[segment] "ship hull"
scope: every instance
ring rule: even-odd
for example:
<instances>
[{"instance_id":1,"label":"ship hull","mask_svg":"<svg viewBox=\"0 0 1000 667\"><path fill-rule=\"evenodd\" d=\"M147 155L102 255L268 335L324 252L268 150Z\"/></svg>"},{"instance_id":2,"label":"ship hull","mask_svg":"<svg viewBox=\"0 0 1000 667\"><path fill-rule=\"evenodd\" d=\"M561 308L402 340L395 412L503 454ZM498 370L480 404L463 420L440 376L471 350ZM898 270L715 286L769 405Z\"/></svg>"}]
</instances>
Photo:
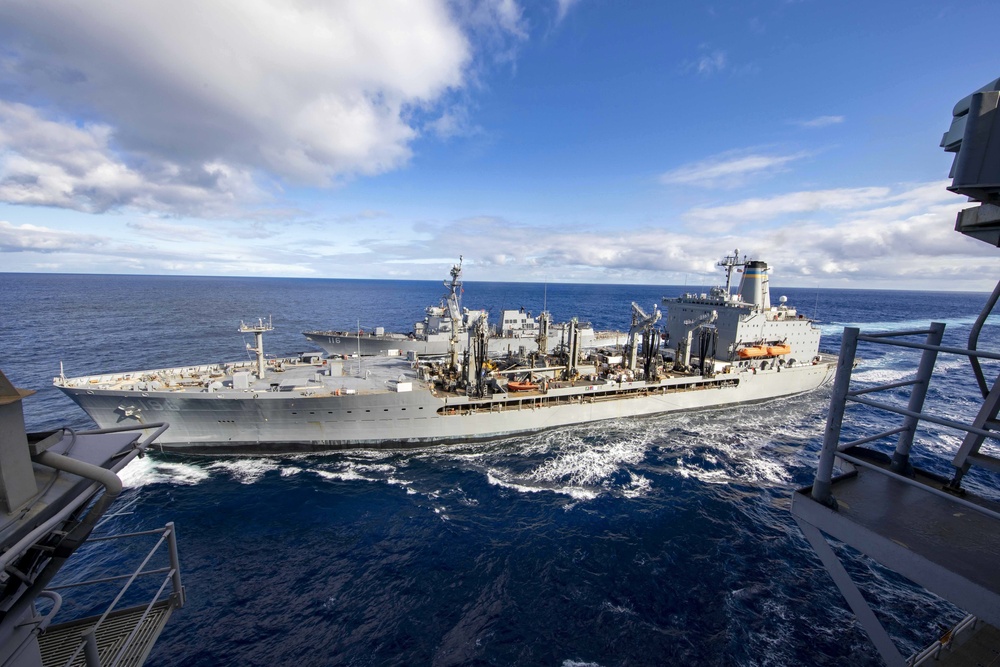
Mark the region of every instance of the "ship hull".
<instances>
[{"instance_id":1,"label":"ship hull","mask_svg":"<svg viewBox=\"0 0 1000 667\"><path fill-rule=\"evenodd\" d=\"M677 377L653 383L637 382L560 387L548 391L499 395L479 400L422 389L406 392L313 396L289 395L283 392L239 393L140 392L61 387L101 428L166 421L171 426L158 442L163 449L202 454L260 454L357 449L395 449L492 440L522 433L607 420L711 408L762 401L811 391L831 380L835 364L825 358L819 363L776 370L719 374L713 378Z\"/></svg>"}]
</instances>

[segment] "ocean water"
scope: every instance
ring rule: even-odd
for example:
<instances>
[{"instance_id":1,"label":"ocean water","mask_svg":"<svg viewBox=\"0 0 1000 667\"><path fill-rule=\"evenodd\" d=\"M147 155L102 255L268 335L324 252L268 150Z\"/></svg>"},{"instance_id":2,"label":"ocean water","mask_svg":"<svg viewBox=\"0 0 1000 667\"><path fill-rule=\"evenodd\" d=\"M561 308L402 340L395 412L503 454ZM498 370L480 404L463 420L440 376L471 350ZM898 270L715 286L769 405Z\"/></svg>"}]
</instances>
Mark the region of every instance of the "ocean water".
<instances>
[{"instance_id":1,"label":"ocean water","mask_svg":"<svg viewBox=\"0 0 1000 667\"><path fill-rule=\"evenodd\" d=\"M549 665L563 667L630 665L880 665L879 658L788 513L791 490L811 483L824 428L829 389L812 394L741 407L584 425L480 445L283 457L186 457L155 453L131 464L123 474L127 488L105 530L122 533L176 522L188 605L176 613L151 656L150 665ZM29 429L92 426L86 415L50 385L62 361L67 375L240 359L246 355L239 320L273 316L275 331L264 340L268 353L285 354L310 349L302 330L382 326L406 332L445 291L439 282L0 274L0 367L16 385L39 390L24 403ZM784 289L772 284L772 298L786 293L792 306L821 321L824 351L837 352L844 325L876 330L921 328L931 321L947 322L946 342L961 345L987 296L981 294ZM601 328L625 328L632 300L647 308L684 287L467 283L465 306L490 308L494 321L501 307L549 308L558 322L575 315ZM867 560L842 550L850 570L905 653L927 644L962 613ZM932 383L927 406L958 416L974 414L979 400L967 362L946 360ZM858 382L888 382L912 376L917 358L907 351L861 349ZM917 462L942 470L961 439L956 433L930 428L918 436ZM73 567L82 572L125 557L103 542L79 554ZM844 425L847 436L887 427L882 416L856 405ZM997 349L1000 322L991 317L981 336L981 347ZM973 472L966 483L1000 498L995 479ZM96 602L84 596L65 603L69 610L89 611Z\"/></svg>"}]
</instances>

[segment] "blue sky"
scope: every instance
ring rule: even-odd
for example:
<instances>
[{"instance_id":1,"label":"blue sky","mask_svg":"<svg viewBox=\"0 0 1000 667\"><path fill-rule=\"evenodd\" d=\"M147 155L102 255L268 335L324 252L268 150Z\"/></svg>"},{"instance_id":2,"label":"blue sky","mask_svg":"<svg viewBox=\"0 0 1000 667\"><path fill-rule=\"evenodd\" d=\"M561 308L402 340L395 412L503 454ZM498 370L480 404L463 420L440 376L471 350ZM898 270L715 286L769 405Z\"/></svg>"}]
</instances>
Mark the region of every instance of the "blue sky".
<instances>
[{"instance_id":1,"label":"blue sky","mask_svg":"<svg viewBox=\"0 0 1000 667\"><path fill-rule=\"evenodd\" d=\"M945 189L951 157L938 147L956 101L1000 75L1000 62L975 31L998 15L995 3L775 1L680 3L597 0L311 1L95 0L82 7L52 0L7 0L0 5L0 271L441 279L460 254L467 279L668 284L711 282L716 261L734 248L771 263L777 285L988 290L997 276L996 250L953 232L955 214L968 203Z\"/></svg>"}]
</instances>

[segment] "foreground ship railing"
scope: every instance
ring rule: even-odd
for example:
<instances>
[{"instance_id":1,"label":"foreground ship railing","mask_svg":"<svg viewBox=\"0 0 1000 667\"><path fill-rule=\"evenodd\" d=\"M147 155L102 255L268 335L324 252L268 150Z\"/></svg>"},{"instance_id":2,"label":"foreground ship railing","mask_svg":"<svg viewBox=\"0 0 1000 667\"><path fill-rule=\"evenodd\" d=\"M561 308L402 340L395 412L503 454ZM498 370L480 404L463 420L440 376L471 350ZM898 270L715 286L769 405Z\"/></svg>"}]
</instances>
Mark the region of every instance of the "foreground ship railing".
<instances>
[{"instance_id":1,"label":"foreground ship railing","mask_svg":"<svg viewBox=\"0 0 1000 667\"><path fill-rule=\"evenodd\" d=\"M124 540L132 541L145 536L159 535L159 539L133 571L129 573L48 587L47 591L61 597L60 592L70 589L91 588L124 580L124 584L105 611L100 615L48 626L39 639L43 664L47 667L78 665L95 666L142 665L174 609L184 605L185 595L181 580L175 528L171 521L160 529L101 537L91 537L88 544ZM147 603L118 608L138 579L162 574L162 581ZM146 569L154 558L165 550L168 565L153 569ZM55 600L49 618L58 610Z\"/></svg>"},{"instance_id":2,"label":"foreground ship railing","mask_svg":"<svg viewBox=\"0 0 1000 667\"><path fill-rule=\"evenodd\" d=\"M26 434L21 401L34 392L15 388L0 371L0 665L7 667L53 667L57 665L118 666L142 665L173 610L184 604L174 526L118 536L96 537L91 534L110 516L108 512L124 488L118 473L143 453L168 426L161 423L76 432L68 429L39 434ZM69 581L53 587L54 578L65 575L64 567L76 553L98 543L127 538L111 551L102 550L95 561L84 567L106 569L105 560L131 554L142 561L127 574L117 570L87 581ZM64 603L61 591L87 586L87 595L66 599L93 609L100 593L106 593L111 604L98 616L53 625ZM136 552L135 540L159 535L152 550ZM149 567L154 561L163 567Z\"/></svg>"},{"instance_id":3,"label":"foreground ship railing","mask_svg":"<svg viewBox=\"0 0 1000 667\"><path fill-rule=\"evenodd\" d=\"M981 449L1000 438L996 418L1000 401L1000 379L994 384L975 419L969 422L923 410L937 355L958 355L976 359L1000 360L1000 354L940 345L945 325L936 322L926 330L862 335L857 328L845 329L823 447L813 485L795 492L790 511L888 665L913 665L941 657L943 652L956 656L981 649L980 642L995 642L994 629L1000 625L1000 503L961 486L963 475L974 465L996 473L1000 460ZM824 537L824 533L854 548L973 615L938 645L905 661ZM923 350L915 379L851 390L852 372L859 342ZM921 422L961 432L965 441L951 462L955 472L952 478L914 467L910 456ZM863 405L901 417L899 427L841 443L844 414L849 403ZM911 388L907 405L870 398L881 392ZM893 456L862 446L896 437ZM923 335L923 342L911 339Z\"/></svg>"},{"instance_id":4,"label":"foreground ship railing","mask_svg":"<svg viewBox=\"0 0 1000 667\"><path fill-rule=\"evenodd\" d=\"M972 328L967 349L941 346L945 325L936 323L924 331L861 335L859 329L845 329L823 446L813 486L795 492L791 508L793 516L888 665L951 664L1000 665L1000 505L996 474L1000 472L1000 459L996 447L1000 434L1000 376L989 386L980 359L1000 360L999 354L977 350L980 331L1000 299L999 282ZM958 101L953 110L951 124L940 144L948 152L955 153L950 190L979 204L958 213L955 230L1000 248L1000 78ZM926 650L905 661L822 534L844 542L971 614ZM959 401L946 401L947 415L925 412L924 403L938 354L967 356L983 400L974 419L962 421L955 414ZM858 342L923 350L915 379L851 391L851 378ZM961 433L963 440L951 463L950 476L916 468L911 461L911 452L920 423ZM903 417L900 426L884 432L840 443L846 404L855 403ZM873 393L910 388L907 406L870 398ZM892 456L862 446L895 436L897 440ZM966 475L974 466L986 472L975 483L962 486ZM904 339L925 335L923 342ZM921 453L921 462L936 465ZM835 466L844 471L835 477Z\"/></svg>"}]
</instances>

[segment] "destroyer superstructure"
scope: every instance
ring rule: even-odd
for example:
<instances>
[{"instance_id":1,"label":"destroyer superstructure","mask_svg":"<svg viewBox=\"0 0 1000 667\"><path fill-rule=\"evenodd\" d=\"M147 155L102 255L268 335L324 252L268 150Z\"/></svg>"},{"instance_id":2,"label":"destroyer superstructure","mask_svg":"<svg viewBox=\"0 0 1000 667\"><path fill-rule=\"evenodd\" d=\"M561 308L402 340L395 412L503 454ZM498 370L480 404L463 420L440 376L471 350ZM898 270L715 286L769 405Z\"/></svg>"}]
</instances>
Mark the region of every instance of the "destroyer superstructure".
<instances>
[{"instance_id":1,"label":"destroyer superstructure","mask_svg":"<svg viewBox=\"0 0 1000 667\"><path fill-rule=\"evenodd\" d=\"M169 420L172 427L159 441L161 447L198 452L260 452L379 447L391 448L494 439L512 434L594 421L765 400L813 390L830 378L835 358L818 352L819 332L812 322L784 304L771 307L766 282L767 265L739 258L738 252L725 260L728 287L667 300L666 327L656 327L662 315L656 306L650 314L634 303L632 324L624 347L584 352L576 321L570 321L556 353L522 352L497 356L489 354L489 328L485 311L468 320L462 346L455 335L447 356L437 361L407 360L398 356L324 358L316 352L283 359L265 359L262 341L255 346L256 361L54 379L56 384L102 426ZM728 284L736 268L747 268L737 294L731 294Z\"/></svg>"},{"instance_id":2,"label":"destroyer superstructure","mask_svg":"<svg viewBox=\"0 0 1000 667\"><path fill-rule=\"evenodd\" d=\"M421 356L439 356L448 354L453 345L464 349L469 327L485 311L464 309L460 303L463 290L462 275L462 258L458 263L450 268L450 279L443 282L447 290L437 305L427 306L423 320L415 323L413 331L409 334L386 332L382 326L364 332L359 327L353 331L343 330L309 331L302 333L307 339L331 355L358 354L364 356L416 353ZM535 317L521 309L502 309L499 324L492 330L488 344L490 354L511 354L537 352L549 353L565 342L569 323L555 323L547 310ZM626 333L614 331L596 331L590 323L576 322L575 327L582 349L625 344Z\"/></svg>"}]
</instances>

